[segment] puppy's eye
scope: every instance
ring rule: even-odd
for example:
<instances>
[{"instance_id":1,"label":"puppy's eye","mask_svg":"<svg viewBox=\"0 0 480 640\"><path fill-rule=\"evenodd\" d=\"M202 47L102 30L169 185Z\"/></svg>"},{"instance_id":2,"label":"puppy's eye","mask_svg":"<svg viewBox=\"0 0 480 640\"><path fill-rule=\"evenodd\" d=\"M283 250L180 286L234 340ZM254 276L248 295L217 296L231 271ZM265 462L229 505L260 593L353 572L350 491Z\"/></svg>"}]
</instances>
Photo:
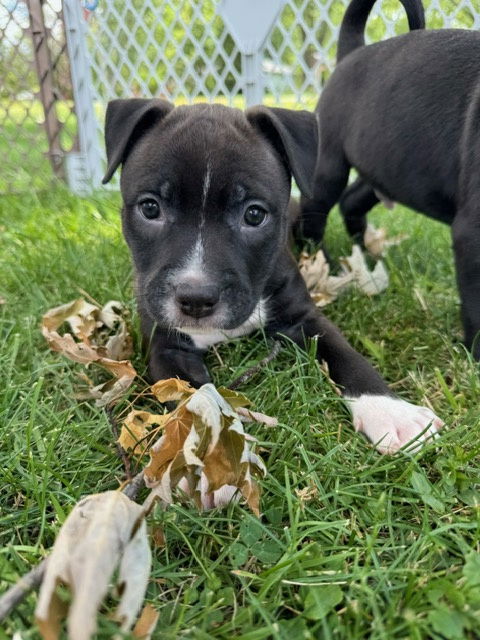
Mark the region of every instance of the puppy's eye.
<instances>
[{"instance_id":1,"label":"puppy's eye","mask_svg":"<svg viewBox=\"0 0 480 640\"><path fill-rule=\"evenodd\" d=\"M143 216L148 219L157 219L160 215L160 208L158 202L152 198L147 198L138 203L138 207Z\"/></svg>"},{"instance_id":2,"label":"puppy's eye","mask_svg":"<svg viewBox=\"0 0 480 640\"><path fill-rule=\"evenodd\" d=\"M244 220L247 225L252 226L257 226L261 225L264 221L267 215L267 211L258 205L250 205L246 210L244 214Z\"/></svg>"}]
</instances>

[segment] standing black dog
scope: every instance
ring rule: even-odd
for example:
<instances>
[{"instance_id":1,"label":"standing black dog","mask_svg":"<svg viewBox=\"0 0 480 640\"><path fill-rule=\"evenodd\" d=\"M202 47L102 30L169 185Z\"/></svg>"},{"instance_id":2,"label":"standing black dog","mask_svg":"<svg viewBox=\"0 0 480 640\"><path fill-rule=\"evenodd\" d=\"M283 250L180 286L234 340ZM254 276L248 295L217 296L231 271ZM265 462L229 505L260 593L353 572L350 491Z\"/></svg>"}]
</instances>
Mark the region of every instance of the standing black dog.
<instances>
[{"instance_id":1,"label":"standing black dog","mask_svg":"<svg viewBox=\"0 0 480 640\"><path fill-rule=\"evenodd\" d=\"M363 235L365 228L365 214L378 201L375 192L391 200L400 202L433 218L451 224L466 344L476 359L480 359L480 53L480 33L465 30L416 31L365 47L362 30L375 0L353 0L347 10L341 28L338 50L340 62L323 92L317 108L321 133L314 182L314 197L304 205L304 234L318 241L322 238L328 212L339 199L347 183L350 166L355 167L363 180L358 181L342 195L341 206L349 231L354 235ZM408 0L418 6L416 11L422 11L418 0Z\"/></svg>"},{"instance_id":2,"label":"standing black dog","mask_svg":"<svg viewBox=\"0 0 480 640\"><path fill-rule=\"evenodd\" d=\"M175 108L164 100L129 99L110 102L106 118L106 142L108 166L105 183L122 163L123 231L133 257L136 273L136 289L143 334L151 342L149 367L152 379L180 376L198 386L210 380L202 357L210 345L263 327L268 335L283 335L303 346L306 338L317 336L317 358L327 361L332 379L339 384L351 409L356 429L365 433L384 452L393 452L417 436L420 441L436 433L443 423L430 410L396 398L373 367L351 347L337 329L315 309L288 245L289 220L287 215L292 173L301 189L308 193L308 182L314 170L317 146L316 118L312 113L257 107L244 112L218 105L199 105Z\"/></svg>"}]
</instances>

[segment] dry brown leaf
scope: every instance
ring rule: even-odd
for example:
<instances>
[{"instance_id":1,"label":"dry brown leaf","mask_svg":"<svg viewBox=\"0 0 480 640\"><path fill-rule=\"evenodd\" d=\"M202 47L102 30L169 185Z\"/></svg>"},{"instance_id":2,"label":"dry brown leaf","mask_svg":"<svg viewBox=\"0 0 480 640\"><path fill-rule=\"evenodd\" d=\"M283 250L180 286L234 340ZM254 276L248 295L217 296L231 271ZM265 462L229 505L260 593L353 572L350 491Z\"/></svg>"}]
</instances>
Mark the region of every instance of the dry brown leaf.
<instances>
[{"instance_id":1,"label":"dry brown leaf","mask_svg":"<svg viewBox=\"0 0 480 640\"><path fill-rule=\"evenodd\" d=\"M121 304L112 300L101 308L81 299L79 299L49 310L42 318L42 332L51 349L61 353L68 358L76 362L87 365L93 362L110 372L116 378L88 389L90 396L96 399L97 406L105 406L113 404L127 391L136 376L136 372L130 361L125 359L132 354L132 341L121 313ZM72 333L59 334L57 330L65 323L69 325Z\"/></svg>"},{"instance_id":2,"label":"dry brown leaf","mask_svg":"<svg viewBox=\"0 0 480 640\"><path fill-rule=\"evenodd\" d=\"M370 296L380 293L388 287L389 281L389 277L382 260L379 260L371 272L366 263L365 257L362 251L358 245L354 245L352 249L352 254L347 257L340 258L340 261L347 272L352 274L354 283L361 291Z\"/></svg>"},{"instance_id":3,"label":"dry brown leaf","mask_svg":"<svg viewBox=\"0 0 480 640\"><path fill-rule=\"evenodd\" d=\"M322 250L320 250L312 256L302 252L299 263L300 271L305 281L311 296L316 306L321 307L325 306L335 300L341 292L349 286L353 280L353 275L349 273L345 273L339 276L330 276L330 267Z\"/></svg>"},{"instance_id":4,"label":"dry brown leaf","mask_svg":"<svg viewBox=\"0 0 480 640\"><path fill-rule=\"evenodd\" d=\"M165 423L162 437L150 450L151 460L145 471L146 484L153 489L149 501L158 497L166 503L172 502L172 492L179 484L186 493L193 496L200 507L214 506L216 494L222 502L226 496L232 497L238 487L255 513L259 513L259 491L253 476L262 476L266 471L262 460L249 450L250 438L244 433L242 424L236 411L211 384L206 384L187 397L170 416L169 420ZM237 403L246 404L247 399L235 393Z\"/></svg>"},{"instance_id":5,"label":"dry brown leaf","mask_svg":"<svg viewBox=\"0 0 480 640\"><path fill-rule=\"evenodd\" d=\"M95 633L97 611L108 590L111 577L118 565L118 582L122 587L122 594L115 615L124 632L131 628L143 601L151 567L151 555L148 543L143 508L120 492L110 491L86 497L75 506L60 530L49 558L35 613L44 640L55 640L59 637L60 623L66 612L55 590L59 583L68 586L72 593L72 601L68 610L67 627L70 640L88 640Z\"/></svg>"},{"instance_id":6,"label":"dry brown leaf","mask_svg":"<svg viewBox=\"0 0 480 640\"><path fill-rule=\"evenodd\" d=\"M158 622L159 614L151 604L147 603L144 607L140 616L132 632L132 636L141 640L149 640Z\"/></svg>"},{"instance_id":7,"label":"dry brown leaf","mask_svg":"<svg viewBox=\"0 0 480 640\"><path fill-rule=\"evenodd\" d=\"M163 527L159 525L155 525L151 527L150 533L150 537L155 548L163 548L165 545L165 537Z\"/></svg>"},{"instance_id":8,"label":"dry brown leaf","mask_svg":"<svg viewBox=\"0 0 480 640\"><path fill-rule=\"evenodd\" d=\"M388 237L387 232L384 228L376 228L373 224L368 224L363 239L365 247L372 257L380 257L384 256L388 248L399 244L409 236L406 234L401 234L392 237Z\"/></svg>"},{"instance_id":9,"label":"dry brown leaf","mask_svg":"<svg viewBox=\"0 0 480 640\"><path fill-rule=\"evenodd\" d=\"M318 488L312 484L311 486L305 487L301 489L295 489L295 492L303 508L305 503L313 499L318 497Z\"/></svg>"},{"instance_id":10,"label":"dry brown leaf","mask_svg":"<svg viewBox=\"0 0 480 640\"><path fill-rule=\"evenodd\" d=\"M257 422L269 426L273 427L278 425L278 420L276 417L272 417L259 412L253 411L249 409L240 406L237 410L241 420L245 422Z\"/></svg>"},{"instance_id":11,"label":"dry brown leaf","mask_svg":"<svg viewBox=\"0 0 480 640\"><path fill-rule=\"evenodd\" d=\"M226 400L229 405L235 409L248 407L252 404L250 400L244 395L234 390L224 387L219 387L217 390L220 395Z\"/></svg>"},{"instance_id":12,"label":"dry brown leaf","mask_svg":"<svg viewBox=\"0 0 480 640\"><path fill-rule=\"evenodd\" d=\"M195 392L195 389L187 382L174 377L169 379L161 380L152 385L151 390L154 396L161 402L180 401L184 399Z\"/></svg>"},{"instance_id":13,"label":"dry brown leaf","mask_svg":"<svg viewBox=\"0 0 480 640\"><path fill-rule=\"evenodd\" d=\"M100 311L97 306L87 302L82 298L51 309L43 316L43 326L51 331L55 330L65 322L68 323L73 334L81 340L89 338L97 327L97 321L96 312Z\"/></svg>"},{"instance_id":14,"label":"dry brown leaf","mask_svg":"<svg viewBox=\"0 0 480 640\"><path fill-rule=\"evenodd\" d=\"M152 426L155 425L162 426L169 418L169 414L153 414L146 411L136 410L132 410L123 421L120 435L117 441L125 451L132 450L133 455L141 456L144 452L148 444L145 440L149 433Z\"/></svg>"},{"instance_id":15,"label":"dry brown leaf","mask_svg":"<svg viewBox=\"0 0 480 640\"><path fill-rule=\"evenodd\" d=\"M259 503L260 497L259 486L255 481L250 478L245 480L242 485L241 490L244 497L248 505L255 515L260 516Z\"/></svg>"},{"instance_id":16,"label":"dry brown leaf","mask_svg":"<svg viewBox=\"0 0 480 640\"><path fill-rule=\"evenodd\" d=\"M152 485L160 480L168 467L174 460L177 455L182 449L193 423L193 417L183 404L173 412L169 414L169 418L165 421L162 436L150 449L150 463L145 469L145 475L147 486Z\"/></svg>"}]
</instances>

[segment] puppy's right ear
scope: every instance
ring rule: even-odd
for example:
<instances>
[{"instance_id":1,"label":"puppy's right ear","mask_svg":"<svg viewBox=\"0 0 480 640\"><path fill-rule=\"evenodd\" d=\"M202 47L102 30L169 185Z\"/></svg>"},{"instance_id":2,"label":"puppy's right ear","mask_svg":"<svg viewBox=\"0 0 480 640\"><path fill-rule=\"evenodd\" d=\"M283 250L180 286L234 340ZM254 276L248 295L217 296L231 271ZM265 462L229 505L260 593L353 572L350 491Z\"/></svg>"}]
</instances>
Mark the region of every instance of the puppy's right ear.
<instances>
[{"instance_id":1,"label":"puppy's right ear","mask_svg":"<svg viewBox=\"0 0 480 640\"><path fill-rule=\"evenodd\" d=\"M105 139L108 167L102 182L104 184L110 180L118 166L124 162L132 145L147 129L167 115L175 107L169 101L158 99L119 99L109 102L107 107L105 123Z\"/></svg>"}]
</instances>

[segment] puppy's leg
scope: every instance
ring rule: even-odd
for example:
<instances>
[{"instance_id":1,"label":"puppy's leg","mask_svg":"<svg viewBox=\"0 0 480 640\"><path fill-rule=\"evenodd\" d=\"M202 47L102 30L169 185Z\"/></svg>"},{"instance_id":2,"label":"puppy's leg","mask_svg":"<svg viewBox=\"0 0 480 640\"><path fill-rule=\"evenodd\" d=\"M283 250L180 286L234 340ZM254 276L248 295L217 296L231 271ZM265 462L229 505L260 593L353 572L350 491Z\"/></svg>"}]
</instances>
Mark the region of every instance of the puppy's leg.
<instances>
[{"instance_id":1,"label":"puppy's leg","mask_svg":"<svg viewBox=\"0 0 480 640\"><path fill-rule=\"evenodd\" d=\"M332 150L333 149L320 147L314 181L314 197L310 199L303 197L301 201L301 210L300 224L301 234L306 239L310 239L318 243L322 241L327 221L329 211L337 202L348 181L349 167L340 149Z\"/></svg>"},{"instance_id":2,"label":"puppy's leg","mask_svg":"<svg viewBox=\"0 0 480 640\"><path fill-rule=\"evenodd\" d=\"M480 156L480 130L478 126L480 119L480 85L477 84L474 95L470 102L465 119L465 123L461 145L461 164L459 180L459 204L452 225L453 248L455 256L456 272L461 301L461 308L466 348L471 348L474 359L480 360L480 202L480 175L478 169L478 164Z\"/></svg>"},{"instance_id":3,"label":"puppy's leg","mask_svg":"<svg viewBox=\"0 0 480 640\"><path fill-rule=\"evenodd\" d=\"M176 377L187 381L197 388L210 381L210 376L203 360L203 352L190 346L185 340L172 334L170 335L156 329L150 344L149 353L149 375L154 382L161 379Z\"/></svg>"},{"instance_id":4,"label":"puppy's leg","mask_svg":"<svg viewBox=\"0 0 480 640\"><path fill-rule=\"evenodd\" d=\"M363 239L367 226L367 214L379 201L373 189L366 183L361 178L357 178L343 193L340 199L339 205L347 231L352 238L363 246Z\"/></svg>"},{"instance_id":5,"label":"puppy's leg","mask_svg":"<svg viewBox=\"0 0 480 640\"><path fill-rule=\"evenodd\" d=\"M364 433L376 446L381 453L393 453L413 441L408 450L417 450L423 441L436 435L443 423L429 408L411 404L395 396L388 388L384 380L365 358L355 351L335 326L324 317L314 306L299 274L291 271L282 288L277 291L272 301L277 309L275 329L277 333L286 336L301 346L305 346L305 339L309 337L317 337L317 356L319 360L327 362L331 378L341 387L343 396L353 416L353 422L356 430Z\"/></svg>"},{"instance_id":6,"label":"puppy's leg","mask_svg":"<svg viewBox=\"0 0 480 640\"><path fill-rule=\"evenodd\" d=\"M461 301L461 309L466 347L471 350L474 358L480 361L480 208L478 202L473 205L459 210L456 215L452 227L453 246L455 258L457 280Z\"/></svg>"}]
</instances>

